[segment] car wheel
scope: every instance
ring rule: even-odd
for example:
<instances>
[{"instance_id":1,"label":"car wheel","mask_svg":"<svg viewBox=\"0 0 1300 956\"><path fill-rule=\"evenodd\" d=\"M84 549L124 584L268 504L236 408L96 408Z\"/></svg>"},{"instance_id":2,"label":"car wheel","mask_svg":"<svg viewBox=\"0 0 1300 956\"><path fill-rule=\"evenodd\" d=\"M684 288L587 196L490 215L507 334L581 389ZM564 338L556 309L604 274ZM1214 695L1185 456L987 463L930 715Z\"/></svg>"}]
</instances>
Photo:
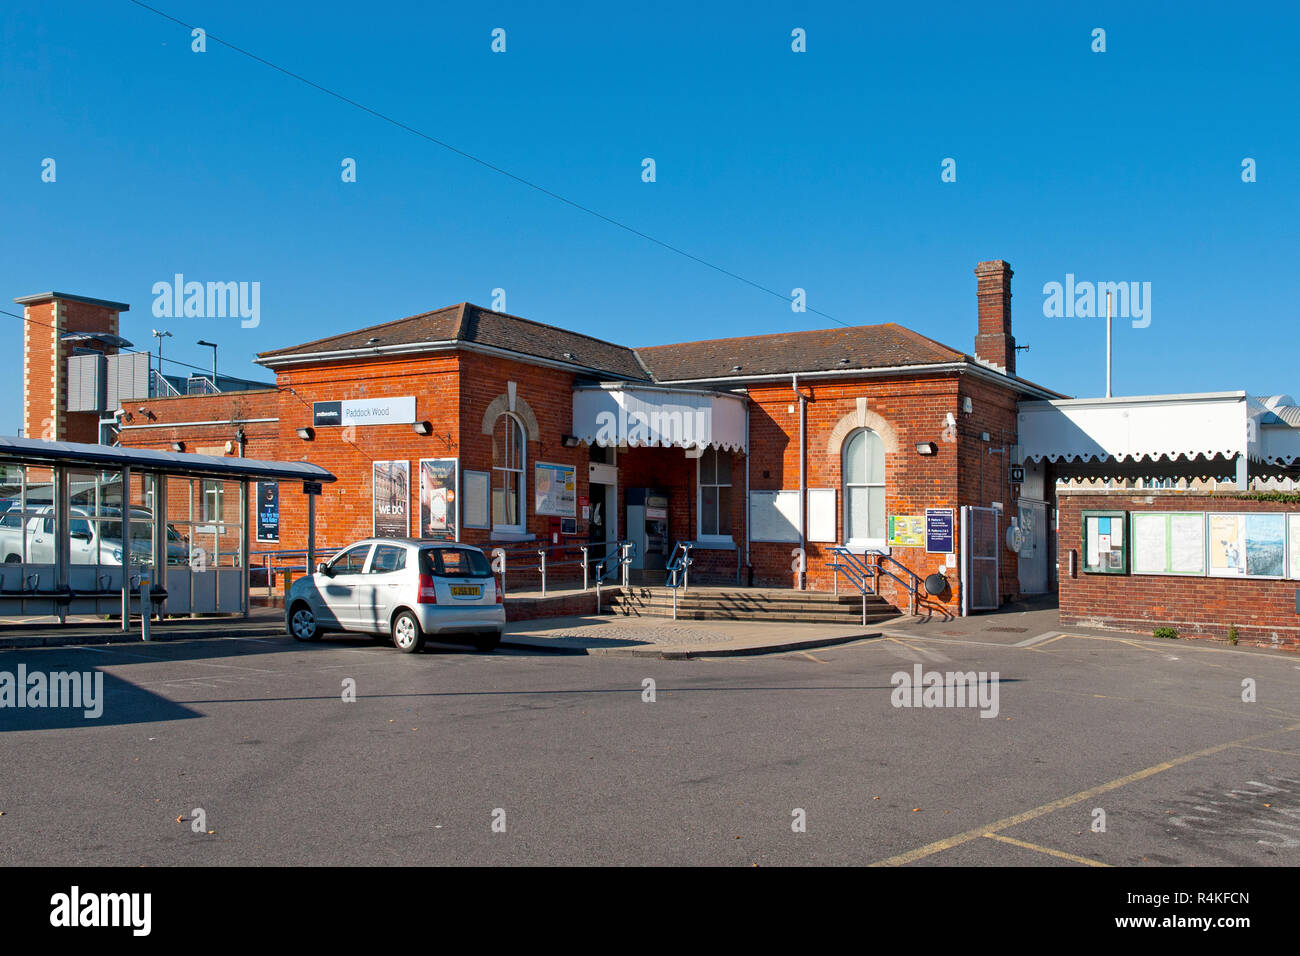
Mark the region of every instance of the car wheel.
<instances>
[{"instance_id":1,"label":"car wheel","mask_svg":"<svg viewBox=\"0 0 1300 956\"><path fill-rule=\"evenodd\" d=\"M21 563L21 558L16 554L9 554L4 559L5 563Z\"/></svg>"},{"instance_id":2,"label":"car wheel","mask_svg":"<svg viewBox=\"0 0 1300 956\"><path fill-rule=\"evenodd\" d=\"M481 652L489 652L496 649L499 645L501 641L501 635L497 632L488 632L488 633L477 635L474 641L474 647Z\"/></svg>"},{"instance_id":3,"label":"car wheel","mask_svg":"<svg viewBox=\"0 0 1300 956\"><path fill-rule=\"evenodd\" d=\"M308 605L300 603L294 606L291 611L289 631L296 640L306 642L320 640L321 632L313 613Z\"/></svg>"},{"instance_id":4,"label":"car wheel","mask_svg":"<svg viewBox=\"0 0 1300 956\"><path fill-rule=\"evenodd\" d=\"M425 637L418 621L410 611L403 611L395 617L392 628L393 642L396 647L405 653L416 653L423 647Z\"/></svg>"}]
</instances>

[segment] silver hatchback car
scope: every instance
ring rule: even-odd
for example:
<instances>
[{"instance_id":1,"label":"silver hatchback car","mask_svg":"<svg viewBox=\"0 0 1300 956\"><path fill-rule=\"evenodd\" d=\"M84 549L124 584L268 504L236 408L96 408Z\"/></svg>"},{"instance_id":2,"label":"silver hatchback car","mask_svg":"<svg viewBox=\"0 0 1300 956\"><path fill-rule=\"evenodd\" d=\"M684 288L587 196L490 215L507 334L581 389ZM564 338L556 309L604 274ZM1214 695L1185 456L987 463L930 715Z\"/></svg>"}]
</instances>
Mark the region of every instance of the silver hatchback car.
<instances>
[{"instance_id":1,"label":"silver hatchback car","mask_svg":"<svg viewBox=\"0 0 1300 956\"><path fill-rule=\"evenodd\" d=\"M427 638L471 644L481 651L493 650L499 643L505 624L504 604L487 557L479 548L452 542L383 538L360 541L339 552L330 562L318 564L315 573L293 582L285 599L287 631L299 641L315 641L326 631L351 631L391 637L397 648L409 654L420 650Z\"/></svg>"}]
</instances>

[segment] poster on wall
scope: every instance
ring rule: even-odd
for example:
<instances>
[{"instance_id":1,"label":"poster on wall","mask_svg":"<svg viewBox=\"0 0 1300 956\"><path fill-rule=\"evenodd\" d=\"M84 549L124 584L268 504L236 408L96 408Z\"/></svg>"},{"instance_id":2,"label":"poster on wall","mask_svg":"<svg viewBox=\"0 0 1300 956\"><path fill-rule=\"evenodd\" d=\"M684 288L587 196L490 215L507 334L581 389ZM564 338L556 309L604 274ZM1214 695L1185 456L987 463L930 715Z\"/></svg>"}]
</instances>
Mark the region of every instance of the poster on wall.
<instances>
[{"instance_id":1,"label":"poster on wall","mask_svg":"<svg viewBox=\"0 0 1300 956\"><path fill-rule=\"evenodd\" d=\"M373 537L409 537L409 505L410 497L408 461L374 461L372 465L372 491Z\"/></svg>"},{"instance_id":2,"label":"poster on wall","mask_svg":"<svg viewBox=\"0 0 1300 956\"><path fill-rule=\"evenodd\" d=\"M463 474L461 508L461 519L463 526L468 529L487 529L491 528L489 506L490 473L466 470Z\"/></svg>"},{"instance_id":3,"label":"poster on wall","mask_svg":"<svg viewBox=\"0 0 1300 956\"><path fill-rule=\"evenodd\" d=\"M890 515L887 520L887 544L892 547L922 547L925 543L925 518L917 516Z\"/></svg>"},{"instance_id":4,"label":"poster on wall","mask_svg":"<svg viewBox=\"0 0 1300 956\"><path fill-rule=\"evenodd\" d=\"M1244 528L1245 536L1245 572L1247 576L1285 577L1286 549L1286 518L1282 513L1245 514Z\"/></svg>"},{"instance_id":5,"label":"poster on wall","mask_svg":"<svg viewBox=\"0 0 1300 956\"><path fill-rule=\"evenodd\" d=\"M1289 556L1288 560L1289 576L1294 579L1300 579L1300 514L1287 514L1288 528Z\"/></svg>"},{"instance_id":6,"label":"poster on wall","mask_svg":"<svg viewBox=\"0 0 1300 956\"><path fill-rule=\"evenodd\" d=\"M1205 575L1205 515L1201 513L1136 513L1132 516L1133 560L1133 574Z\"/></svg>"},{"instance_id":7,"label":"poster on wall","mask_svg":"<svg viewBox=\"0 0 1300 956\"><path fill-rule=\"evenodd\" d=\"M256 502L257 531L256 540L261 541L279 541L279 499L277 482L256 482Z\"/></svg>"},{"instance_id":8,"label":"poster on wall","mask_svg":"<svg viewBox=\"0 0 1300 956\"><path fill-rule=\"evenodd\" d=\"M420 538L457 540L457 482L458 458L442 459L422 459L419 463L420 487Z\"/></svg>"},{"instance_id":9,"label":"poster on wall","mask_svg":"<svg viewBox=\"0 0 1300 956\"><path fill-rule=\"evenodd\" d=\"M950 554L955 552L955 533L954 510L950 508L944 509L926 509L925 515L926 553L935 553Z\"/></svg>"},{"instance_id":10,"label":"poster on wall","mask_svg":"<svg viewBox=\"0 0 1300 956\"><path fill-rule=\"evenodd\" d=\"M1210 514L1208 520L1209 574L1215 576L1239 576L1245 574L1245 527L1244 516L1240 514Z\"/></svg>"},{"instance_id":11,"label":"poster on wall","mask_svg":"<svg viewBox=\"0 0 1300 956\"><path fill-rule=\"evenodd\" d=\"M1127 572L1127 547L1124 529L1127 516L1122 512L1107 512L1101 513L1084 511L1083 516L1084 559L1083 570L1087 573L1109 573L1122 574Z\"/></svg>"},{"instance_id":12,"label":"poster on wall","mask_svg":"<svg viewBox=\"0 0 1300 956\"><path fill-rule=\"evenodd\" d=\"M534 482L535 514L577 517L576 467L571 465L552 464L537 462L534 469Z\"/></svg>"}]
</instances>

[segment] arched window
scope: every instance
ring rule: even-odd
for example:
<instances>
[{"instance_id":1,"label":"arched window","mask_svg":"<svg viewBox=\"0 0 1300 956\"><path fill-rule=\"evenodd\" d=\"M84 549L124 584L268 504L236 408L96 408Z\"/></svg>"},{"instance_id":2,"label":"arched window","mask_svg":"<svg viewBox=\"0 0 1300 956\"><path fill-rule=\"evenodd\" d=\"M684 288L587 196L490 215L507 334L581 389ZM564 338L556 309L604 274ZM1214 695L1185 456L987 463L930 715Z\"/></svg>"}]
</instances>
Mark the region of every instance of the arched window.
<instances>
[{"instance_id":1,"label":"arched window","mask_svg":"<svg viewBox=\"0 0 1300 956\"><path fill-rule=\"evenodd\" d=\"M851 434L843 447L843 494L845 517L845 537L848 542L881 547L885 541L885 486L884 449L881 437L871 429L859 429Z\"/></svg>"},{"instance_id":2,"label":"arched window","mask_svg":"<svg viewBox=\"0 0 1300 956\"><path fill-rule=\"evenodd\" d=\"M525 531L525 488L526 442L524 430L520 422L510 414L502 414L496 421L493 431L492 519L494 531L521 533Z\"/></svg>"}]
</instances>

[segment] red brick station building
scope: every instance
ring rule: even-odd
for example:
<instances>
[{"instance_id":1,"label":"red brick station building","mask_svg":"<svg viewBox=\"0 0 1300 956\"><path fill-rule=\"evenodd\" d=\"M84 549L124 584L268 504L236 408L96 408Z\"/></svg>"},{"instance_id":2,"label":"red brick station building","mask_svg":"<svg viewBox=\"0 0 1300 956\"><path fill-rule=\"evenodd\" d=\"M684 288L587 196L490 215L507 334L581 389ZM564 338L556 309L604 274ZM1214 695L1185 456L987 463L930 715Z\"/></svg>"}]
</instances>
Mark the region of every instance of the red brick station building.
<instances>
[{"instance_id":1,"label":"red brick station building","mask_svg":"<svg viewBox=\"0 0 1300 956\"><path fill-rule=\"evenodd\" d=\"M260 353L256 361L276 377L260 387L219 377L198 394L148 369L148 387L96 406L65 362L116 354L120 303L55 293L20 298L28 317L25 347L26 435L155 449L315 463L339 477L316 499L316 542L323 551L372 535L454 538L487 549L507 549L512 590L536 588L537 548L551 546L556 579L580 577L582 568L559 560L561 545L610 549L621 539L637 542L633 566L651 576L679 542L692 543L691 583L830 590L838 584L831 547L888 559L898 577L942 575L944 588L924 601L958 614L1053 590L1080 570L1057 555L1057 483L1075 450L1052 446L1073 427L1040 428L1040 448L1020 444L1025 411L1044 409L1057 424L1076 412L1067 397L1017 376L1011 317L1011 267L996 259L977 264L973 352L950 347L894 322L634 348L464 303ZM271 527L258 526L257 504L248 516L262 550L303 549L307 539L307 504L301 489L283 487ZM1256 447L1206 449L1241 488ZM911 597L891 579L882 578L881 595L905 609ZM1094 450L1084 477L1118 475L1097 466L1108 454Z\"/></svg>"}]
</instances>

